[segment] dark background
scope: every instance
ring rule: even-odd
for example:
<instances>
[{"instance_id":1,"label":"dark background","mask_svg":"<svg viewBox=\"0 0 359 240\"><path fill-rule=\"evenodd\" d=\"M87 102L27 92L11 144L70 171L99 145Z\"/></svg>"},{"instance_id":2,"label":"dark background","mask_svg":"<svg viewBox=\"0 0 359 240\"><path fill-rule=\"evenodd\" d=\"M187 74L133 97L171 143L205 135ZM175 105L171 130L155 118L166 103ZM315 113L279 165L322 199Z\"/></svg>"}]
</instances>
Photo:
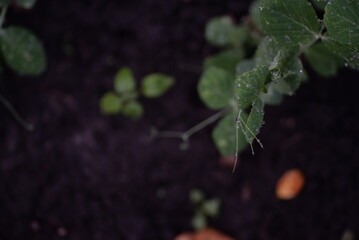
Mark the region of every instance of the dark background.
<instances>
[{"instance_id":1,"label":"dark background","mask_svg":"<svg viewBox=\"0 0 359 240\"><path fill-rule=\"evenodd\" d=\"M134 240L141 239L172 239L181 232L191 230L190 220L193 214L193 207L188 198L189 191L195 187L202 189L209 197L219 197L223 201L220 215L209 224L239 240L306 239L339 240L345 230L350 229L359 237L359 154L358 73L344 68L337 78L325 79L319 77L309 70L310 81L302 86L293 97L287 97L282 105L275 107L266 107L265 124L260 135L265 150L256 147L254 157L248 150L241 155L238 169L233 174L231 167L223 167L218 163L219 155L210 138L212 125L192 137L189 151L180 151L176 139L150 139L150 128L154 126L164 130L185 130L212 114L199 100L196 89L203 59L215 51L203 39L205 22L212 17L227 14L238 20L245 14L251 1L169 0L114 1L94 0L76 0L70 1L40 0L32 11L10 8L5 27L16 23L30 28L42 39L48 56L48 67L45 73L35 78L19 76L6 69L0 82L0 94L6 96L26 120L35 125L35 132L26 132L4 107L0 105L0 236L1 240L34 239L118 239ZM131 67L138 81L148 73L161 72L174 76L177 81L175 87L163 97L153 100L141 99L145 107L145 116L139 121L132 121L121 116L105 117L100 114L98 103L102 94L112 89L113 78L118 69L125 65ZM275 196L275 184L282 173L291 168L300 168L306 176L306 185L298 197L289 201L278 200ZM73 54L66 54L65 47L73 46ZM158 197L158 191L165 192L165 197Z\"/></svg>"}]
</instances>

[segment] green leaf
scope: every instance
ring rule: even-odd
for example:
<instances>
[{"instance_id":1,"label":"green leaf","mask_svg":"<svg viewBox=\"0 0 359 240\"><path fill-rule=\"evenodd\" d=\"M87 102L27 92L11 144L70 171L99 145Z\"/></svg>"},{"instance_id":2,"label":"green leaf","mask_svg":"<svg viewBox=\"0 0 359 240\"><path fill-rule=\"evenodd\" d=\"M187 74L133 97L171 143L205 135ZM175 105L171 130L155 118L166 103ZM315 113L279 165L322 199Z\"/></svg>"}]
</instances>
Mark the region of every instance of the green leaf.
<instances>
[{"instance_id":1,"label":"green leaf","mask_svg":"<svg viewBox=\"0 0 359 240\"><path fill-rule=\"evenodd\" d=\"M197 189L192 189L190 192L189 197L191 202L195 204L198 204L205 200L204 194L201 190Z\"/></svg>"},{"instance_id":2,"label":"green leaf","mask_svg":"<svg viewBox=\"0 0 359 240\"><path fill-rule=\"evenodd\" d=\"M273 88L278 92L282 94L293 95L294 93L299 87L305 76L303 69L302 63L301 62L298 58L294 58L291 62L288 63L290 64L284 73L279 71L272 72L272 80L274 83Z\"/></svg>"},{"instance_id":3,"label":"green leaf","mask_svg":"<svg viewBox=\"0 0 359 240\"><path fill-rule=\"evenodd\" d=\"M155 98L160 96L164 94L167 90L173 86L175 82L173 78L169 76L162 74L158 73L154 73L147 76L143 79L141 88L142 92L143 95L148 98Z\"/></svg>"},{"instance_id":4,"label":"green leaf","mask_svg":"<svg viewBox=\"0 0 359 240\"><path fill-rule=\"evenodd\" d=\"M16 0L16 5L17 5L24 8L29 9L31 9L35 4L37 0Z\"/></svg>"},{"instance_id":5,"label":"green leaf","mask_svg":"<svg viewBox=\"0 0 359 240\"><path fill-rule=\"evenodd\" d=\"M123 67L125 68L121 68L117 73L114 80L114 88L116 92L122 94L122 93L131 92L135 90L135 80L131 69L127 67Z\"/></svg>"},{"instance_id":6,"label":"green leaf","mask_svg":"<svg viewBox=\"0 0 359 240\"><path fill-rule=\"evenodd\" d=\"M297 56L297 49L294 48L286 51L280 50L270 66L273 85L277 92L284 94L293 95L295 90L297 90L305 77L303 66L300 60Z\"/></svg>"},{"instance_id":7,"label":"green leaf","mask_svg":"<svg viewBox=\"0 0 359 240\"><path fill-rule=\"evenodd\" d=\"M0 7L6 6L9 5L10 1L11 0L0 0Z\"/></svg>"},{"instance_id":8,"label":"green leaf","mask_svg":"<svg viewBox=\"0 0 359 240\"><path fill-rule=\"evenodd\" d=\"M312 68L319 74L324 77L331 77L336 75L339 67L341 66L342 61L335 55L321 42L310 47L305 53L307 59Z\"/></svg>"},{"instance_id":9,"label":"green leaf","mask_svg":"<svg viewBox=\"0 0 359 240\"><path fill-rule=\"evenodd\" d=\"M204 71L199 82L198 87L198 92L201 99L205 104L208 108L215 109L220 109L225 107L229 105L232 100L234 95L233 91L234 77L229 73L219 68L214 67L210 67Z\"/></svg>"},{"instance_id":10,"label":"green leaf","mask_svg":"<svg viewBox=\"0 0 359 240\"><path fill-rule=\"evenodd\" d=\"M199 230L204 229L207 225L207 221L206 217L202 214L196 214L192 219L191 223L193 228L198 231Z\"/></svg>"},{"instance_id":11,"label":"green leaf","mask_svg":"<svg viewBox=\"0 0 359 240\"><path fill-rule=\"evenodd\" d=\"M254 102L252 106L252 108L247 120L246 124L243 124L242 128L244 131L245 138L250 145L254 140L256 135L258 134L261 127L263 123L264 113L264 104L259 97Z\"/></svg>"},{"instance_id":12,"label":"green leaf","mask_svg":"<svg viewBox=\"0 0 359 240\"><path fill-rule=\"evenodd\" d=\"M288 58L292 57L294 55L299 55L299 47L298 45L288 46L284 46L280 44L274 39L270 37L267 37L263 38L258 47L255 53L255 60L257 65L262 65L266 66L271 69L276 68L274 67L280 68L278 67L282 68L283 63L285 63L287 59Z\"/></svg>"},{"instance_id":13,"label":"green leaf","mask_svg":"<svg viewBox=\"0 0 359 240\"><path fill-rule=\"evenodd\" d=\"M136 101L131 101L129 102L123 106L122 113L127 117L133 118L134 119L138 119L142 117L144 112L142 104Z\"/></svg>"},{"instance_id":14,"label":"green leaf","mask_svg":"<svg viewBox=\"0 0 359 240\"><path fill-rule=\"evenodd\" d=\"M100 101L100 108L102 113L106 115L112 115L116 114L120 112L122 107L123 101L119 96L112 92L109 92L104 95L103 96Z\"/></svg>"},{"instance_id":15,"label":"green leaf","mask_svg":"<svg viewBox=\"0 0 359 240\"><path fill-rule=\"evenodd\" d=\"M328 3L325 9L324 21L328 31L328 35L336 41L342 44L349 45L359 45L359 0L333 0Z\"/></svg>"},{"instance_id":16,"label":"green leaf","mask_svg":"<svg viewBox=\"0 0 359 240\"><path fill-rule=\"evenodd\" d=\"M206 59L204 63L205 68L213 67L217 67L229 72L233 74L234 75L236 71L236 65L242 60L244 56L244 52L240 49L232 49L228 50L225 50L214 56L212 56Z\"/></svg>"},{"instance_id":17,"label":"green leaf","mask_svg":"<svg viewBox=\"0 0 359 240\"><path fill-rule=\"evenodd\" d=\"M239 62L236 67L236 76L239 76L246 72L251 71L256 65L256 61L253 59L246 59Z\"/></svg>"},{"instance_id":18,"label":"green leaf","mask_svg":"<svg viewBox=\"0 0 359 240\"><path fill-rule=\"evenodd\" d=\"M236 153L236 144L238 144L238 152L242 151L247 147L247 143L244 135L242 130L237 128L236 116L234 113L230 113L220 120L217 125L212 132L212 138L215 144L221 155L226 157L229 156L234 156ZM242 113L242 118L246 121L248 116L244 113ZM238 135L238 143L237 143L236 130Z\"/></svg>"},{"instance_id":19,"label":"green leaf","mask_svg":"<svg viewBox=\"0 0 359 240\"><path fill-rule=\"evenodd\" d=\"M272 86L278 93L292 95L296 89L297 90L301 83L305 79L305 75L304 71L303 66L298 56L300 52L299 46L295 45L290 46L280 46L276 40L267 37L262 40L255 54L255 59L257 64L268 66L271 71L271 76L272 80L275 84ZM282 101L279 98L278 101Z\"/></svg>"},{"instance_id":20,"label":"green leaf","mask_svg":"<svg viewBox=\"0 0 359 240\"><path fill-rule=\"evenodd\" d=\"M330 50L336 55L340 57L345 61L345 65L350 67L354 69L359 69L359 45L351 45L349 46L340 44L326 37L323 41L326 47Z\"/></svg>"},{"instance_id":21,"label":"green leaf","mask_svg":"<svg viewBox=\"0 0 359 240\"><path fill-rule=\"evenodd\" d=\"M227 45L230 41L232 33L234 29L234 26L232 21L230 17L222 16L224 17L217 17L212 19L207 23L205 33L206 38L208 42L216 46L222 46Z\"/></svg>"},{"instance_id":22,"label":"green leaf","mask_svg":"<svg viewBox=\"0 0 359 240\"><path fill-rule=\"evenodd\" d=\"M1 49L5 61L10 68L20 74L31 75L38 75L44 71L46 66L46 58L44 50L42 45L38 38L30 31L24 28L16 26L12 26L2 30L0 33L0 39Z\"/></svg>"},{"instance_id":23,"label":"green leaf","mask_svg":"<svg viewBox=\"0 0 359 240\"><path fill-rule=\"evenodd\" d=\"M209 200L208 200L203 203L202 208L205 215L212 217L216 217L218 215L220 208L221 202L219 198L214 198Z\"/></svg>"},{"instance_id":24,"label":"green leaf","mask_svg":"<svg viewBox=\"0 0 359 240\"><path fill-rule=\"evenodd\" d=\"M239 108L243 110L252 104L258 97L261 90L265 88L265 84L269 76L269 71L267 67L263 66L258 66L251 71L245 73L238 77L235 82L238 104Z\"/></svg>"},{"instance_id":25,"label":"green leaf","mask_svg":"<svg viewBox=\"0 0 359 240\"><path fill-rule=\"evenodd\" d=\"M274 84L275 83L270 83L268 87L267 85L267 91L266 93L262 93L260 94L260 98L263 102L264 103L270 105L278 105L282 102L283 98L283 95L276 90L275 91Z\"/></svg>"},{"instance_id":26,"label":"green leaf","mask_svg":"<svg viewBox=\"0 0 359 240\"><path fill-rule=\"evenodd\" d=\"M240 26L236 26L231 37L229 44L235 47L241 47L249 38L251 33L247 26L243 25L238 25Z\"/></svg>"},{"instance_id":27,"label":"green leaf","mask_svg":"<svg viewBox=\"0 0 359 240\"><path fill-rule=\"evenodd\" d=\"M260 14L260 8L259 8L263 3L263 1L261 0L257 0L253 2L250 7L250 14L253 21L259 30L261 30Z\"/></svg>"},{"instance_id":28,"label":"green leaf","mask_svg":"<svg viewBox=\"0 0 359 240\"><path fill-rule=\"evenodd\" d=\"M243 26L235 26L231 18L226 16L218 17L212 19L207 23L205 32L205 36L208 42L213 45L221 47L226 46L239 46L243 44L247 40L249 35L249 31L247 27Z\"/></svg>"},{"instance_id":29,"label":"green leaf","mask_svg":"<svg viewBox=\"0 0 359 240\"><path fill-rule=\"evenodd\" d=\"M260 18L263 31L268 35L274 37L281 45L291 45L295 44L306 45L314 41L319 38L319 34L320 26L314 9L307 0L267 0L259 7L260 11Z\"/></svg>"}]
</instances>

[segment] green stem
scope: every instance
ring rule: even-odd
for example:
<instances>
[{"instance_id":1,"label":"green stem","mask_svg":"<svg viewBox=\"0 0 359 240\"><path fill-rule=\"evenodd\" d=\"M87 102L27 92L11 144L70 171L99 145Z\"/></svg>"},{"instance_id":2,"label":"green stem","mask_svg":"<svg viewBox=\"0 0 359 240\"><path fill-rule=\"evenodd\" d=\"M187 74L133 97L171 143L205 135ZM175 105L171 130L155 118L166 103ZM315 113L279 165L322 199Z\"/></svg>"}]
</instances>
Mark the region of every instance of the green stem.
<instances>
[{"instance_id":1,"label":"green stem","mask_svg":"<svg viewBox=\"0 0 359 240\"><path fill-rule=\"evenodd\" d=\"M8 8L8 5L7 5L3 7L1 11L0 18L0 31L2 28L2 26L5 20L6 13Z\"/></svg>"},{"instance_id":2,"label":"green stem","mask_svg":"<svg viewBox=\"0 0 359 240\"><path fill-rule=\"evenodd\" d=\"M8 100L1 95L0 96L0 101L9 111L20 125L24 127L27 131L31 131L35 128L34 127L33 125L26 122L17 112Z\"/></svg>"},{"instance_id":3,"label":"green stem","mask_svg":"<svg viewBox=\"0 0 359 240\"><path fill-rule=\"evenodd\" d=\"M230 109L224 109L204 120L193 127L184 132L172 131L155 131L154 135L156 136L154 137L165 138L178 138L182 139L182 141L186 143L192 135L196 133L217 120L222 117L229 112L230 112Z\"/></svg>"},{"instance_id":4,"label":"green stem","mask_svg":"<svg viewBox=\"0 0 359 240\"><path fill-rule=\"evenodd\" d=\"M188 138L205 127L214 122L226 114L231 110L228 109L222 109L224 110L220 111L208 118L191 128L182 134Z\"/></svg>"}]
</instances>

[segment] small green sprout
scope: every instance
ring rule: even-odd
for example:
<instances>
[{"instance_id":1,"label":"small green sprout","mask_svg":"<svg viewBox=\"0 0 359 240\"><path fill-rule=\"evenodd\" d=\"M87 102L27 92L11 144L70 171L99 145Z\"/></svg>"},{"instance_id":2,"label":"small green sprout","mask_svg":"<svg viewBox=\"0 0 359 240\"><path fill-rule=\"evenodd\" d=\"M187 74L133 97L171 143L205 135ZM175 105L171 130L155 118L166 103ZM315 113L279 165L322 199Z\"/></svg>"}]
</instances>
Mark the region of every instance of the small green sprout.
<instances>
[{"instance_id":1,"label":"small green sprout","mask_svg":"<svg viewBox=\"0 0 359 240\"><path fill-rule=\"evenodd\" d=\"M173 86L175 81L172 77L159 73L148 74L142 81L139 89L136 89L136 82L131 69L127 67L122 67L117 73L114 80L114 91L111 91L104 94L100 100L100 106L101 112L105 115L113 115L121 113L125 116L134 119L139 119L143 116L144 110L142 104L138 100L139 95L149 98L156 98L161 96Z\"/></svg>"},{"instance_id":2,"label":"small green sprout","mask_svg":"<svg viewBox=\"0 0 359 240\"><path fill-rule=\"evenodd\" d=\"M194 204L195 208L195 214L192 219L191 223L193 228L196 230L200 230L208 226L208 218L211 217L216 217L219 213L221 202L219 198L213 198L208 200L206 199L204 194L201 190L197 189L192 189L189 194L189 198L192 203Z\"/></svg>"}]
</instances>

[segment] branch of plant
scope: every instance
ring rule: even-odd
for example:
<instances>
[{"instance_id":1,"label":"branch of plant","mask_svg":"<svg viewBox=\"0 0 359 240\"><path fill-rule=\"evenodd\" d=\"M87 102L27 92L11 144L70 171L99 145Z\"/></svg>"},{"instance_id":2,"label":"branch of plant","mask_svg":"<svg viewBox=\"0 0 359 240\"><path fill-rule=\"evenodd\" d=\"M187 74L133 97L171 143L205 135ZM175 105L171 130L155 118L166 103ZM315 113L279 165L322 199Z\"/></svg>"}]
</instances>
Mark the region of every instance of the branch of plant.
<instances>
[{"instance_id":1,"label":"branch of plant","mask_svg":"<svg viewBox=\"0 0 359 240\"><path fill-rule=\"evenodd\" d=\"M26 122L19 114L7 99L1 95L0 96L0 101L9 111L12 114L16 121L28 131L33 131L34 127L33 125Z\"/></svg>"},{"instance_id":2,"label":"branch of plant","mask_svg":"<svg viewBox=\"0 0 359 240\"><path fill-rule=\"evenodd\" d=\"M6 13L8 8L7 4L6 6L5 6L1 9L0 18L0 31L2 28L2 26L5 20Z\"/></svg>"},{"instance_id":3,"label":"branch of plant","mask_svg":"<svg viewBox=\"0 0 359 240\"><path fill-rule=\"evenodd\" d=\"M189 140L190 137L196 133L222 117L228 113L232 111L232 108L225 108L206 119L197 124L189 129L183 132L177 131L159 131L156 129L152 129L152 133L151 134L153 138L178 138L182 140L183 144L187 144Z\"/></svg>"}]
</instances>

